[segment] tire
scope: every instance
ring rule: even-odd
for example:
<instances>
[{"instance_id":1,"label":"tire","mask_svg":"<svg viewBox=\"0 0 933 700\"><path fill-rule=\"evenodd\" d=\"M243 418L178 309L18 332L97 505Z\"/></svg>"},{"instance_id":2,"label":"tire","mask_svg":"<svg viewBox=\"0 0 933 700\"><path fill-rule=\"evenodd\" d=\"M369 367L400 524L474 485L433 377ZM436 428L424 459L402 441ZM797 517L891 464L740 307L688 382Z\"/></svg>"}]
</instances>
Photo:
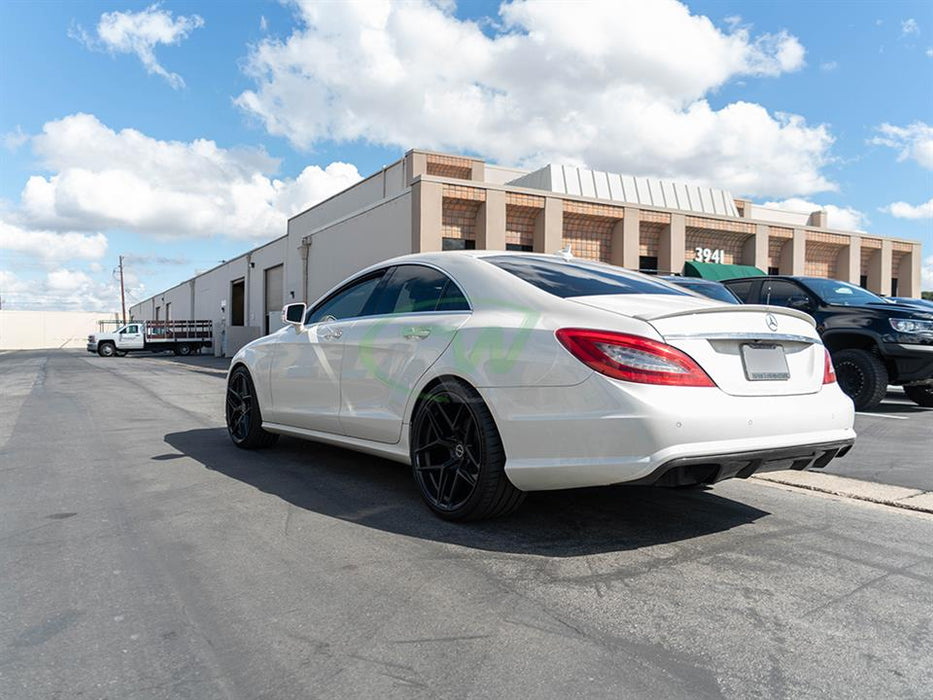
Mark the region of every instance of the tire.
<instances>
[{"instance_id":1,"label":"tire","mask_svg":"<svg viewBox=\"0 0 933 700\"><path fill-rule=\"evenodd\" d=\"M437 515L446 520L463 521L502 517L515 511L524 500L525 494L510 483L504 471L506 457L498 430L488 408L475 390L461 380L447 379L436 384L421 396L411 426L410 453L414 480L426 504Z\"/></svg>"},{"instance_id":2,"label":"tire","mask_svg":"<svg viewBox=\"0 0 933 700\"><path fill-rule=\"evenodd\" d=\"M921 385L907 386L903 387L906 395L914 402L921 407L933 407L933 385L928 384L926 385Z\"/></svg>"},{"instance_id":3,"label":"tire","mask_svg":"<svg viewBox=\"0 0 933 700\"><path fill-rule=\"evenodd\" d=\"M116 350L115 345L111 342L106 342L99 345L98 352L99 356L104 357L112 357L116 354Z\"/></svg>"},{"instance_id":4,"label":"tire","mask_svg":"<svg viewBox=\"0 0 933 700\"><path fill-rule=\"evenodd\" d=\"M225 414L228 433L234 445L243 449L259 449L272 446L278 441L279 435L263 430L261 412L256 396L255 388L249 373L243 366L237 368L231 373L228 383L226 395Z\"/></svg>"},{"instance_id":5,"label":"tire","mask_svg":"<svg viewBox=\"0 0 933 700\"><path fill-rule=\"evenodd\" d=\"M128 354L127 351L123 351L117 350L114 354L118 357L124 357Z\"/></svg>"},{"instance_id":6,"label":"tire","mask_svg":"<svg viewBox=\"0 0 933 700\"><path fill-rule=\"evenodd\" d=\"M187 356L191 354L192 350L190 345L186 344L181 344L176 347L176 354L182 356Z\"/></svg>"},{"instance_id":7,"label":"tire","mask_svg":"<svg viewBox=\"0 0 933 700\"><path fill-rule=\"evenodd\" d=\"M885 396L888 383L888 373L880 359L869 351L858 349L848 349L837 352L832 358L840 388L853 400L856 410L863 411L877 407Z\"/></svg>"}]
</instances>

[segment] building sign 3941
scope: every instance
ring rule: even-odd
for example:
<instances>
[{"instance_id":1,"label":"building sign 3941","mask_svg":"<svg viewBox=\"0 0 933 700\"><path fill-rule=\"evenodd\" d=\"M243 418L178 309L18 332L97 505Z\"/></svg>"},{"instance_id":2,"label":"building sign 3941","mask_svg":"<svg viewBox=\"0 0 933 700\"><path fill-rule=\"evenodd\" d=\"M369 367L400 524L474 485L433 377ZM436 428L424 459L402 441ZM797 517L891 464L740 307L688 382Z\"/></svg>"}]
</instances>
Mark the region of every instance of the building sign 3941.
<instances>
[{"instance_id":1,"label":"building sign 3941","mask_svg":"<svg viewBox=\"0 0 933 700\"><path fill-rule=\"evenodd\" d=\"M694 261L708 263L725 263L725 252L721 249L713 249L700 247L696 247L694 253Z\"/></svg>"}]
</instances>

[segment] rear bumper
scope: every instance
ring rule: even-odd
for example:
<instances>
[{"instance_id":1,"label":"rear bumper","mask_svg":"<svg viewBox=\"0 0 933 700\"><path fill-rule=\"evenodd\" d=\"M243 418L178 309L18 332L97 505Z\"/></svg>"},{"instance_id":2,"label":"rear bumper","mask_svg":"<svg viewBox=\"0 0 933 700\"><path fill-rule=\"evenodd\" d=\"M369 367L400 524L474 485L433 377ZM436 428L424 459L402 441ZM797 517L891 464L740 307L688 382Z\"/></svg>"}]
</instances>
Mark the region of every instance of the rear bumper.
<instances>
[{"instance_id":1,"label":"rear bumper","mask_svg":"<svg viewBox=\"0 0 933 700\"><path fill-rule=\"evenodd\" d=\"M747 478L756 473L789 469L800 470L825 467L832 459L845 455L854 444L854 438L816 444L732 453L673 459L658 467L650 474L638 480L624 483L632 485L683 486L704 483L710 484L730 478Z\"/></svg>"},{"instance_id":2,"label":"rear bumper","mask_svg":"<svg viewBox=\"0 0 933 700\"><path fill-rule=\"evenodd\" d=\"M667 471L676 471L670 478L676 485L678 468L697 483L770 470L813 465L822 466L855 440L853 402L834 383L813 394L751 397L730 396L716 388L688 388L625 384L595 374L577 386L487 389L481 391L500 431L507 457L504 472L516 487L529 491L584 487L628 483L657 483Z\"/></svg>"}]
</instances>

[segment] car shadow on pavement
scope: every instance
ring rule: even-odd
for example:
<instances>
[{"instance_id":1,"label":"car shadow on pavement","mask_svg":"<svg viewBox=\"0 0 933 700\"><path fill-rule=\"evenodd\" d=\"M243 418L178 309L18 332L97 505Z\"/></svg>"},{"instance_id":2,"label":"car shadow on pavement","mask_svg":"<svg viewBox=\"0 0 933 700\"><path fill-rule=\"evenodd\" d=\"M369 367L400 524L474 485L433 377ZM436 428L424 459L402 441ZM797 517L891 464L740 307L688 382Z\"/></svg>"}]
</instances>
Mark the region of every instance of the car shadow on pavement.
<instances>
[{"instance_id":1,"label":"car shadow on pavement","mask_svg":"<svg viewBox=\"0 0 933 700\"><path fill-rule=\"evenodd\" d=\"M702 490L680 490L643 487L613 487L530 493L518 512L507 518L475 523L449 523L434 516L420 500L408 466L341 448L283 437L275 447L260 451L243 451L232 445L223 427L166 434L164 439L170 446L208 468L245 483L303 509L387 532L490 551L563 557L628 550L669 542L688 540L753 522L770 513Z\"/></svg>"}]
</instances>

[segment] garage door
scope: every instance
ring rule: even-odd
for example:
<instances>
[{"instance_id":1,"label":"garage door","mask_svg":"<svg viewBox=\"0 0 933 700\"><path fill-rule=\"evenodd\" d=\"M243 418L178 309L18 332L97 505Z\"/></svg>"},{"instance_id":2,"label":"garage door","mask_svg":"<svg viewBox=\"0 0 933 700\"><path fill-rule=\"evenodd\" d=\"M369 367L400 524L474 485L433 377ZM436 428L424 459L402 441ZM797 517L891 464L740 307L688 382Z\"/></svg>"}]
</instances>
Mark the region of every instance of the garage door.
<instances>
[{"instance_id":1,"label":"garage door","mask_svg":"<svg viewBox=\"0 0 933 700\"><path fill-rule=\"evenodd\" d=\"M284 290L284 265L279 265L265 270L264 275L265 323L264 333L267 334L276 330L281 326L281 312L283 304Z\"/></svg>"}]
</instances>

